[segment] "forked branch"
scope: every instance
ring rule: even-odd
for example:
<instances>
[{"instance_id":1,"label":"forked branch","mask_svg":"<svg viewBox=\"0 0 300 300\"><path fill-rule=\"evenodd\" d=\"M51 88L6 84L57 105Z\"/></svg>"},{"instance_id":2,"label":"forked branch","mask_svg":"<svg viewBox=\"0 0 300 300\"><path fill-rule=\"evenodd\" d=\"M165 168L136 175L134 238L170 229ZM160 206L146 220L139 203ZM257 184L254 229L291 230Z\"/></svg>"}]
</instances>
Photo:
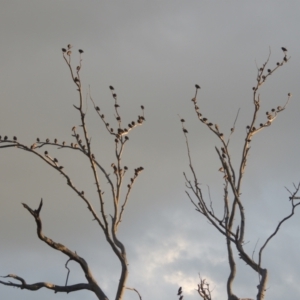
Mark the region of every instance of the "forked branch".
<instances>
[{"instance_id":1,"label":"forked branch","mask_svg":"<svg viewBox=\"0 0 300 300\"><path fill-rule=\"evenodd\" d=\"M86 261L82 258L75 252L72 251L64 245L56 242L44 235L42 228L42 221L40 217L40 214L43 204L42 198L41 200L38 209L34 210L30 208L27 204L23 203L24 208L33 216L37 225L37 234L39 238L49 246L56 250L61 252L67 256L72 260L78 263L83 271L88 282L88 284L83 283L75 285L61 287L56 285L43 282L44 283L36 283L32 285L26 284L25 280L20 277L11 274L6 276L6 277L15 279L21 281L22 284L17 285L12 283L6 285L16 286L24 289L33 290L37 290L43 287L47 288L52 289L57 292L70 292L75 291L81 289L87 289L94 292L98 299L104 300L108 299L104 293L97 283L93 276L91 271Z\"/></svg>"},{"instance_id":2,"label":"forked branch","mask_svg":"<svg viewBox=\"0 0 300 300\"><path fill-rule=\"evenodd\" d=\"M189 166L192 176L192 181L184 174L187 189L186 194L198 212L202 214L219 232L226 237L227 245L228 260L230 268L230 272L227 283L227 295L229 300L238 299L233 292L232 285L236 275L236 267L232 244L236 247L239 257L256 272L259 274L259 283L258 287L257 300L263 300L264 298L268 276L268 270L261 267L261 259L262 253L267 244L277 233L281 225L287 220L293 216L296 208L300 203L293 202L300 198L296 195L299 189L300 183L295 189L290 198L292 207L291 213L280 221L275 230L264 243L259 252L258 263L246 253L243 247L246 227L246 218L241 190L243 180L250 151L250 144L256 134L271 126L281 112L285 110L291 98L291 94L289 92L285 104L276 108L271 108L266 114L266 121L257 125L262 100L259 93L260 88L275 71L276 71L291 59L287 55L287 49L283 47L284 56L281 62L277 62L274 68L267 68L270 58L271 50L265 63L257 71L256 84L253 88L253 103L254 109L250 121L250 125L247 126L245 139L243 141L243 147L239 163L238 168L234 168L230 154L229 143L234 132L238 115L236 117L227 140L227 142L223 133L218 124L208 121L208 118L203 116L203 111L200 109L197 98L201 86L195 85L196 90L195 95L192 100L198 120L209 130L216 136L221 146L215 147L221 166L219 170L223 175L224 190L223 205L224 209L222 218L218 218L215 214L211 204L209 209L202 194L197 176L194 168L192 162L188 139L188 131L184 124L185 120L181 119L182 128L186 143ZM210 299L210 295L205 293L205 281L201 280L198 288L201 292L200 296L204 299Z\"/></svg>"}]
</instances>

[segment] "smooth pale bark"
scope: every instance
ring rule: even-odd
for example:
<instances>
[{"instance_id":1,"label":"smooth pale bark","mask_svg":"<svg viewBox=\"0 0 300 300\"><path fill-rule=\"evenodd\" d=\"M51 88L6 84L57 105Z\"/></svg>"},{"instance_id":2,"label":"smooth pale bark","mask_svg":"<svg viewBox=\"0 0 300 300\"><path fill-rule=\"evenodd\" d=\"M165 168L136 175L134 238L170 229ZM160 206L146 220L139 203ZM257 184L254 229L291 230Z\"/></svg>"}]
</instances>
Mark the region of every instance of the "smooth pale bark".
<instances>
[{"instance_id":1,"label":"smooth pale bark","mask_svg":"<svg viewBox=\"0 0 300 300\"><path fill-rule=\"evenodd\" d=\"M243 143L242 151L239 166L235 169L232 162L231 153L229 147L230 139L235 130L238 113L228 138L226 140L218 125L210 122L204 117L202 112L197 104L197 97L200 86L196 85L196 90L194 98L192 100L196 114L200 122L210 130L217 138L222 146L215 148L222 167L218 170L223 174L224 194L224 211L220 218L214 212L212 200L206 201L203 196L197 176L192 162L188 139L188 131L184 125L185 120L181 119L182 128L186 143L190 169L192 176L191 181L184 172L187 189L186 193L197 211L204 216L213 227L225 237L230 271L227 281L227 300L240 300L234 293L233 285L237 275L235 259L232 247L236 248L239 258L243 260L255 272L259 274L259 283L257 287L258 291L256 297L257 300L264 300L268 279L268 271L261 266L262 262L262 253L267 244L278 232L281 225L287 220L293 216L296 208L300 204L293 201L300 198L297 194L300 188L300 184L294 185L295 191L290 193L291 213L280 221L273 234L269 236L259 251L258 260L256 261L243 249L245 235L246 219L242 195L242 184L249 154L251 148L250 144L255 135L270 126L289 103L291 95L290 92L284 105L278 107L267 113L267 120L256 127L261 101L259 91L260 88L272 74L282 66L289 61L284 51L285 55L281 63L277 63L273 69L266 69L271 54L262 66L257 72L257 84L253 88L253 105L254 109L249 122ZM205 300L212 300L204 295L199 295Z\"/></svg>"}]
</instances>

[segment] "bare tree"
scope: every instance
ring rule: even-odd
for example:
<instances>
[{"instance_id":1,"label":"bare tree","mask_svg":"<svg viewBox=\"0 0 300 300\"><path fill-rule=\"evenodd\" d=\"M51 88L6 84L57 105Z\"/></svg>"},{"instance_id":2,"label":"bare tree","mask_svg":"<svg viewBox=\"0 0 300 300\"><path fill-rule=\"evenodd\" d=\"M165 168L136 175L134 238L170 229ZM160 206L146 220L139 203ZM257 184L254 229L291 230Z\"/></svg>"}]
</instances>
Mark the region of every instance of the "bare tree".
<instances>
[{"instance_id":1,"label":"bare tree","mask_svg":"<svg viewBox=\"0 0 300 300\"><path fill-rule=\"evenodd\" d=\"M184 125L185 120L181 119L182 128L186 141L187 151L192 180L184 173L187 189L186 193L197 212L204 216L208 221L226 240L228 259L230 270L227 282L227 294L228 300L235 300L239 299L234 293L233 288L233 284L236 277L236 258L233 251L233 247L235 247L239 256L253 271L258 273L258 292L256 298L258 300L264 299L268 278L268 271L262 264L263 251L271 240L278 232L282 224L294 215L296 207L300 205L300 202L294 202L300 197L296 196L300 188L300 183L294 186L292 191L288 190L289 196L290 213L281 219L271 235L265 240L259 250L257 260L244 250L246 221L244 206L245 200L242 196L242 184L250 151L250 145L255 135L267 129L277 119L278 115L284 111L289 103L291 96L289 92L287 98L283 106L279 106L266 112L266 119L264 123L257 124L257 121L261 106L261 98L259 92L260 88L274 72L288 62L290 58L287 55L287 49L283 47L282 49L284 56L281 62L277 62L276 66L272 69L267 67L271 54L271 50L267 60L262 66L257 68L256 84L253 88L253 103L254 109L246 130L245 138L243 142L241 157L238 161L238 168L234 168L233 160L229 146L231 137L235 130L238 113L227 139L217 124L212 123L204 116L202 111L197 103L197 96L200 89L200 85L195 85L196 89L195 95L192 100L198 120L219 139L220 146L215 148L217 156L220 161L220 167L219 171L223 173L224 190L223 203L223 210L222 215L218 215L214 210L212 200L205 197L201 188L200 183L192 162L188 138L188 131ZM212 299L209 287L204 280L201 279L198 288L199 295L205 300Z\"/></svg>"},{"instance_id":2,"label":"bare tree","mask_svg":"<svg viewBox=\"0 0 300 300\"><path fill-rule=\"evenodd\" d=\"M128 275L128 262L125 245L118 237L118 230L133 187L139 175L143 171L143 167L137 167L131 171L122 162L123 153L129 140L128 136L132 130L143 124L144 120L144 106L141 106L141 115L134 121L125 126L120 114L115 87L109 86L114 100L115 126L110 126L105 117L89 93L89 99L93 104L94 109L107 132L111 137L114 144L114 159L109 170L105 165L107 161L106 157L98 157L94 154L96 150L88 131L86 120L87 103L85 101L80 73L82 65L83 50L79 49L79 65L74 69L71 63L72 51L72 46L68 45L66 49L62 48L62 54L71 74L71 78L77 89L79 101L74 107L78 112L80 121L79 126L71 128L73 143L60 142L56 139L52 141L38 138L34 143L24 144L18 141L17 137L0 136L0 149L12 149L16 148L32 154L63 177L71 190L80 197L87 206L90 213L101 229L107 242L121 264L120 278L116 291L115 299L122 299L125 289L133 290L141 297L137 290L126 286ZM45 288L58 292L68 293L83 290L91 291L100 300L108 299L104 290L94 277L91 269L86 260L63 244L59 243L44 235L42 228L41 212L43 204L42 199L37 209L30 208L27 204L23 203L24 208L32 215L36 223L38 237L50 247L65 254L67 258L66 266L68 270L66 281L64 285L46 282L37 282L29 285L24 278L14 274L10 274L1 277L15 280L18 282L0 281L4 285L34 291ZM97 207L93 206L91 201L86 194L73 183L72 176L58 159L51 156L49 148L54 148L63 151L76 151L91 167L91 172L95 185L94 193L97 197ZM81 268L87 282L72 285L68 285L69 269L67 264L71 261L76 262ZM104 187L108 183L110 195L104 195ZM126 179L129 184L124 185ZM104 205L106 200L108 204Z\"/></svg>"}]
</instances>

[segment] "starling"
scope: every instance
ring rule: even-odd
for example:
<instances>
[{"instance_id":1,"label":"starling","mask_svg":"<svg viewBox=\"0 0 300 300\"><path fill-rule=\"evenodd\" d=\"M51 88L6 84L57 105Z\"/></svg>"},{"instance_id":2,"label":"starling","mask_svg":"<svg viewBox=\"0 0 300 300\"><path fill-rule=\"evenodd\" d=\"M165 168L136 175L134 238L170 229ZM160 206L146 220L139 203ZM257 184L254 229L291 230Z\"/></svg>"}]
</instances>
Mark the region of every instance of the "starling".
<instances>
[{"instance_id":1,"label":"starling","mask_svg":"<svg viewBox=\"0 0 300 300\"><path fill-rule=\"evenodd\" d=\"M181 122L185 122L185 120L183 119L181 119Z\"/></svg>"},{"instance_id":2,"label":"starling","mask_svg":"<svg viewBox=\"0 0 300 300\"><path fill-rule=\"evenodd\" d=\"M46 143L50 143L48 142L50 141L47 137L46 142Z\"/></svg>"},{"instance_id":3,"label":"starling","mask_svg":"<svg viewBox=\"0 0 300 300\"><path fill-rule=\"evenodd\" d=\"M288 50L284 47L281 48L283 52L287 52Z\"/></svg>"},{"instance_id":4,"label":"starling","mask_svg":"<svg viewBox=\"0 0 300 300\"><path fill-rule=\"evenodd\" d=\"M78 50L81 55L84 51L81 49Z\"/></svg>"},{"instance_id":5,"label":"starling","mask_svg":"<svg viewBox=\"0 0 300 300\"><path fill-rule=\"evenodd\" d=\"M6 136L4 136L4 140L7 140L9 138Z\"/></svg>"},{"instance_id":6,"label":"starling","mask_svg":"<svg viewBox=\"0 0 300 300\"><path fill-rule=\"evenodd\" d=\"M54 142L56 145L57 143L57 139L55 137Z\"/></svg>"},{"instance_id":7,"label":"starling","mask_svg":"<svg viewBox=\"0 0 300 300\"><path fill-rule=\"evenodd\" d=\"M66 52L66 49L64 48L62 48L62 52Z\"/></svg>"},{"instance_id":8,"label":"starling","mask_svg":"<svg viewBox=\"0 0 300 300\"><path fill-rule=\"evenodd\" d=\"M17 141L17 137L15 135L13 138L14 141Z\"/></svg>"},{"instance_id":9,"label":"starling","mask_svg":"<svg viewBox=\"0 0 300 300\"><path fill-rule=\"evenodd\" d=\"M177 295L181 295L182 291L182 287L181 286L178 290L178 291Z\"/></svg>"},{"instance_id":10,"label":"starling","mask_svg":"<svg viewBox=\"0 0 300 300\"><path fill-rule=\"evenodd\" d=\"M118 173L117 172L117 168L114 164L113 168L114 170L114 174Z\"/></svg>"},{"instance_id":11,"label":"starling","mask_svg":"<svg viewBox=\"0 0 300 300\"><path fill-rule=\"evenodd\" d=\"M184 133L188 133L188 132L184 127L183 131Z\"/></svg>"},{"instance_id":12,"label":"starling","mask_svg":"<svg viewBox=\"0 0 300 300\"><path fill-rule=\"evenodd\" d=\"M200 86L197 84L195 84L196 89L200 89Z\"/></svg>"},{"instance_id":13,"label":"starling","mask_svg":"<svg viewBox=\"0 0 300 300\"><path fill-rule=\"evenodd\" d=\"M182 294L179 298L179 300L182 300L184 296Z\"/></svg>"},{"instance_id":14,"label":"starling","mask_svg":"<svg viewBox=\"0 0 300 300\"><path fill-rule=\"evenodd\" d=\"M109 86L110 90L114 90L114 87L113 86Z\"/></svg>"},{"instance_id":15,"label":"starling","mask_svg":"<svg viewBox=\"0 0 300 300\"><path fill-rule=\"evenodd\" d=\"M39 138L35 139L38 141L36 142L40 142L40 139Z\"/></svg>"},{"instance_id":16,"label":"starling","mask_svg":"<svg viewBox=\"0 0 300 300\"><path fill-rule=\"evenodd\" d=\"M141 104L141 109L144 110L144 106L142 105Z\"/></svg>"}]
</instances>

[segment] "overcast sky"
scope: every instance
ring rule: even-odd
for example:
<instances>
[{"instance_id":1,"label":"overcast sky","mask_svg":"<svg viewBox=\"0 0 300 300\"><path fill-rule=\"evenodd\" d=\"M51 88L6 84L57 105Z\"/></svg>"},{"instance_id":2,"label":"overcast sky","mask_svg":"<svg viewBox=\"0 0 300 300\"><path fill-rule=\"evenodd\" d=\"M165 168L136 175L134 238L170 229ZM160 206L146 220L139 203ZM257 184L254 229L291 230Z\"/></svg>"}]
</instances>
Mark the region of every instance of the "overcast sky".
<instances>
[{"instance_id":1,"label":"overcast sky","mask_svg":"<svg viewBox=\"0 0 300 300\"><path fill-rule=\"evenodd\" d=\"M38 138L72 142L71 128L81 122L73 105L78 103L78 98L67 67L62 57L61 48L71 43L75 49L84 49L81 75L86 95L89 85L94 100L113 124L113 102L108 85L113 85L117 91L122 117L130 122L140 114L140 104L145 106L145 124L132 132L123 158L130 169L143 165L145 170L137 180L119 232L120 238L127 248L130 271L128 285L139 290L144 300L155 299L174 300L179 286L183 286L185 299L199 299L196 290L199 273L211 283L214 300L226 299L226 282L229 270L224 238L195 211L185 193L184 170L190 176L185 142L178 116L185 117L195 169L207 195L208 184L216 211L222 210L222 175L216 171L220 166L214 147L221 144L196 117L191 100L196 82L201 86L199 101L202 113L219 126L227 137L239 108L240 112L230 149L236 166L238 164L246 128L253 112L252 88L255 84L257 67L266 60L271 49L270 68L283 58L282 46L286 47L291 58L288 64L279 69L261 89L262 110L258 122L265 121L265 111L285 103L289 91L293 94L289 106L272 125L254 137L243 186L243 199L246 211L246 249L251 257L257 242L259 247L272 232L280 220L289 213L290 205L285 187L292 189L292 184L300 181L299 141L300 49L299 37L300 19L300 1L201 1L197 0L126 1L30 0L24 1L0 0L0 100L0 135L17 136L20 141L30 145ZM17 149L2 149L0 157L0 255L0 276L15 273L25 278L28 283L45 281L64 286L66 275L64 255L48 247L38 239L34 220L20 203L24 202L36 209L41 199L45 199L41 215L44 233L55 241L63 243L86 259L100 284L110 299L114 298L120 270L119 262L107 246L103 235L79 197L67 187L65 180L36 157ZM287 221L265 251L262 266L270 271L266 299L278 300L283 299L295 300L300 298L299 215L298 211L292 220ZM114 141L107 134L92 106L88 101L87 120L96 156L108 170L113 160ZM94 195L89 165L82 157L70 151L59 151L49 148L64 165L75 183L90 196ZM55 293L45 289L35 292L0 286L0 299L46 300L59 299L96 299L92 293L82 291L68 295ZM238 275L233 291L240 297L256 297L257 275L238 259ZM71 263L70 284L85 282L83 274L75 263ZM125 300L138 299L136 294L127 290ZM78 56L75 50L73 60L76 67Z\"/></svg>"}]
</instances>

